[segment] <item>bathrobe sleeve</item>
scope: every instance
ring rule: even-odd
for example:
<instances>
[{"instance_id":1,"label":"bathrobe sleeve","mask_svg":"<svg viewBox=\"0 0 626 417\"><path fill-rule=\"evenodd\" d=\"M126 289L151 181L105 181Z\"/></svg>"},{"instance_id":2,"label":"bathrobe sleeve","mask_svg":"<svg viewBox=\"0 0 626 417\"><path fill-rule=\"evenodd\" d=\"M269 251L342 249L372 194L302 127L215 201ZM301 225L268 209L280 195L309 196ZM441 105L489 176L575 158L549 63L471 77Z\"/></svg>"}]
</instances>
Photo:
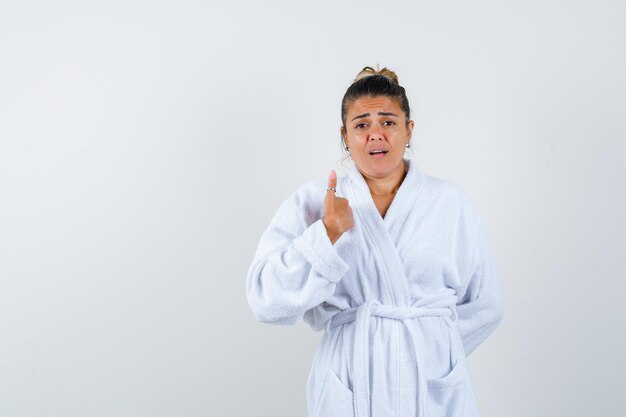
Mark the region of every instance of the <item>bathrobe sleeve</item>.
<instances>
[{"instance_id":1,"label":"bathrobe sleeve","mask_svg":"<svg viewBox=\"0 0 626 417\"><path fill-rule=\"evenodd\" d=\"M461 336L466 356L475 350L496 328L503 318L503 303L502 294L494 258L482 218L478 217L474 244L469 248L472 252L470 267L470 277L466 292L457 303L457 310L458 316L457 323Z\"/></svg>"},{"instance_id":2,"label":"bathrobe sleeve","mask_svg":"<svg viewBox=\"0 0 626 417\"><path fill-rule=\"evenodd\" d=\"M349 265L340 257L328 236L324 225L321 219L307 225L305 209L296 209L296 204L291 197L283 202L262 235L255 255L247 274L246 285L247 300L257 321L279 324L294 325L306 311L318 305L333 295L337 283L348 271Z\"/></svg>"}]
</instances>

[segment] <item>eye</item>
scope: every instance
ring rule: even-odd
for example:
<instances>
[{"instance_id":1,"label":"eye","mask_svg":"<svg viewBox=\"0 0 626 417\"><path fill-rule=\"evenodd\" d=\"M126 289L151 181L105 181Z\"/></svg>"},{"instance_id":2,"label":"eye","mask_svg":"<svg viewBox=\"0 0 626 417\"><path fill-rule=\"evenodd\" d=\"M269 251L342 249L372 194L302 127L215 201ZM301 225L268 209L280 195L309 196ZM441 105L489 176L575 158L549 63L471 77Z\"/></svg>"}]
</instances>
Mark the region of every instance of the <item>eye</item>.
<instances>
[{"instance_id":1,"label":"eye","mask_svg":"<svg viewBox=\"0 0 626 417\"><path fill-rule=\"evenodd\" d=\"M391 121L386 121L382 123L387 126L394 125L395 125L395 122Z\"/></svg>"},{"instance_id":2,"label":"eye","mask_svg":"<svg viewBox=\"0 0 626 417\"><path fill-rule=\"evenodd\" d=\"M360 123L356 125L355 128L358 129L362 128L362 127L366 126L366 123Z\"/></svg>"}]
</instances>

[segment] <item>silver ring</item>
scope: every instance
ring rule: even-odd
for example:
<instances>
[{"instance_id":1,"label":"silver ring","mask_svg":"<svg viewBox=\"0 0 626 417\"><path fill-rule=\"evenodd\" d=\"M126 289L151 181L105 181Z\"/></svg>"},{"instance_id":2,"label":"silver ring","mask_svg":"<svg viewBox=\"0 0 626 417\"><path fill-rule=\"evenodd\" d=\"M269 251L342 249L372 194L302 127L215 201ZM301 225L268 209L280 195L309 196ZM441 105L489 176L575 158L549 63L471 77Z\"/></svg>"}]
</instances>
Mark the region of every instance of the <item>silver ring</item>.
<instances>
[{"instance_id":1,"label":"silver ring","mask_svg":"<svg viewBox=\"0 0 626 417\"><path fill-rule=\"evenodd\" d=\"M336 192L336 188L332 187L328 187L327 190L328 191L332 191Z\"/></svg>"}]
</instances>

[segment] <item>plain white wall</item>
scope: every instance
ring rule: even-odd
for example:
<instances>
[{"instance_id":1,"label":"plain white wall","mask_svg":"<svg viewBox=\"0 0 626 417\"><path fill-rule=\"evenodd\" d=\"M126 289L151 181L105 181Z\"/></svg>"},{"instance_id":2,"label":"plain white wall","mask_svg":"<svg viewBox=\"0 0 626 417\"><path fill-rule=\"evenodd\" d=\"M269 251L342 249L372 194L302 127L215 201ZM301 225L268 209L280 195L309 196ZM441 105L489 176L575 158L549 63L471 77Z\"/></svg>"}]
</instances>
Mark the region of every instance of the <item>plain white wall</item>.
<instances>
[{"instance_id":1,"label":"plain white wall","mask_svg":"<svg viewBox=\"0 0 626 417\"><path fill-rule=\"evenodd\" d=\"M625 6L621 1L346 1L342 2L70 1L0 1L0 417L169 416L305 416L305 380L320 335L302 323L284 328L255 322L245 299L245 276L261 233L281 201L303 182L341 167L339 104L345 90L362 66L379 64L396 70L410 97L415 122L414 157L425 173L457 182L468 193L485 217L506 297L505 318L498 329L469 359L483 417L624 415L622 378L626 371L624 321L625 154Z\"/></svg>"}]
</instances>

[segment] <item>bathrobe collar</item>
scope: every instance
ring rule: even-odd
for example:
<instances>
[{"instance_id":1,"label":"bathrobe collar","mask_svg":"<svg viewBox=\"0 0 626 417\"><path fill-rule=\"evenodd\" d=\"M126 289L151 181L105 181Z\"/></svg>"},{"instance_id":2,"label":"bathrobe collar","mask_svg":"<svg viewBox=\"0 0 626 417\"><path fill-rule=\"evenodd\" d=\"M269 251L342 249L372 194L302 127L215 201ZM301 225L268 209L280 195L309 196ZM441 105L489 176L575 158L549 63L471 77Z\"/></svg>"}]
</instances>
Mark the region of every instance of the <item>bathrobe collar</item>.
<instances>
[{"instance_id":1,"label":"bathrobe collar","mask_svg":"<svg viewBox=\"0 0 626 417\"><path fill-rule=\"evenodd\" d=\"M380 295L380 300L383 304L401 306L410 304L410 292L403 264L398 252L397 245L400 232L411 209L416 202L426 180L427 176L422 174L413 160L404 158L405 167L408 167L407 173L396 194L384 218L379 213L364 178L355 164L348 173L349 180L347 183L346 196L355 214L355 222L361 231L368 236L368 240L372 242L372 247L376 247L372 254L383 269L383 273L389 284L389 291Z\"/></svg>"},{"instance_id":2,"label":"bathrobe collar","mask_svg":"<svg viewBox=\"0 0 626 417\"><path fill-rule=\"evenodd\" d=\"M406 157L402 159L408 171L383 219L376 207L368 186L363 176L360 172L355 164L349 169L348 175L354 184L356 191L369 197L363 199L364 209L369 214L374 217L378 217L380 222L386 224L388 228L401 223L414 203L424 182L425 176L419 169L415 161Z\"/></svg>"}]
</instances>

